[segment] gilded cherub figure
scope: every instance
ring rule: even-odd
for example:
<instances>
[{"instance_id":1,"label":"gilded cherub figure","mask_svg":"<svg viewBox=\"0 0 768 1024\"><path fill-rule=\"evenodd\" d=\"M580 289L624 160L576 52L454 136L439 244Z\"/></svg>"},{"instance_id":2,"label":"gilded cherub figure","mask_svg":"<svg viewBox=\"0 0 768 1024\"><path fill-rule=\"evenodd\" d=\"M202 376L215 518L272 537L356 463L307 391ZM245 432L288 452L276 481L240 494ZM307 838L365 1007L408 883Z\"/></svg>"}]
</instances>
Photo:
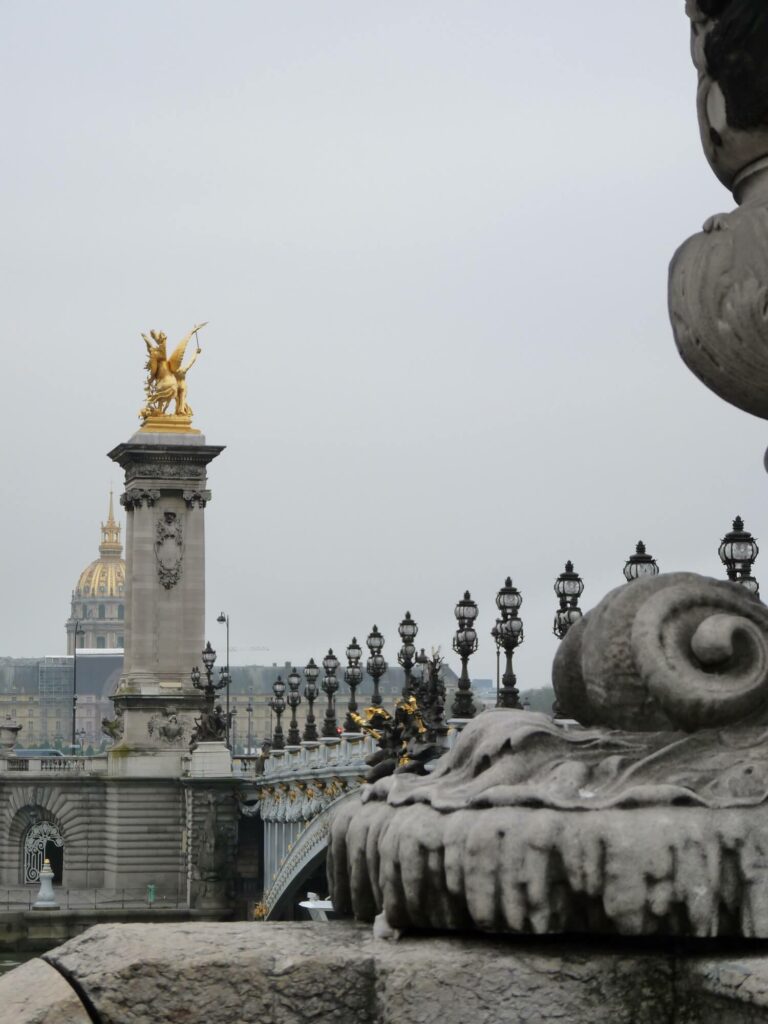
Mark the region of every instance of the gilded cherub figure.
<instances>
[{"instance_id":1,"label":"gilded cherub figure","mask_svg":"<svg viewBox=\"0 0 768 1024\"><path fill-rule=\"evenodd\" d=\"M195 326L178 344L169 357L167 353L167 337L163 331L151 331L149 336L142 334L149 356L145 369L149 372L145 386L146 404L139 412L140 418L145 419L153 415L165 415L171 402L175 400L175 415L192 417L192 410L187 401L186 374L194 364L201 351L197 337L197 333L207 322ZM197 344L196 350L189 361L183 365L184 355L188 342L194 334Z\"/></svg>"}]
</instances>

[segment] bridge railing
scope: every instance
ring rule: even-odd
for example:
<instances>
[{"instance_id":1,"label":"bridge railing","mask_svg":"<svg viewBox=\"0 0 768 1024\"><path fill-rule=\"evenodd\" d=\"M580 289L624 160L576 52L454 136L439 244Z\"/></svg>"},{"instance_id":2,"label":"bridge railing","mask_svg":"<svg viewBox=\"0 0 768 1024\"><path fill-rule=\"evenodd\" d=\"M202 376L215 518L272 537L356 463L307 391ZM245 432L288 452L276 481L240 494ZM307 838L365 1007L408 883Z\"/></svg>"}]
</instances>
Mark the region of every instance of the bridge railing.
<instances>
[{"instance_id":1,"label":"bridge railing","mask_svg":"<svg viewBox=\"0 0 768 1024\"><path fill-rule=\"evenodd\" d=\"M49 775L78 775L107 774L107 755L100 755L89 757L19 757L11 756L0 756L0 772L40 774Z\"/></svg>"},{"instance_id":2,"label":"bridge railing","mask_svg":"<svg viewBox=\"0 0 768 1024\"><path fill-rule=\"evenodd\" d=\"M337 737L323 737L315 741L304 741L299 745L286 747L282 750L271 750L268 756L262 757L247 756L235 758L235 770L247 777L266 781L273 777L286 775L300 777L304 774L326 769L360 768L364 766L366 757L376 749L376 742L372 737L361 733L343 733Z\"/></svg>"}]
</instances>

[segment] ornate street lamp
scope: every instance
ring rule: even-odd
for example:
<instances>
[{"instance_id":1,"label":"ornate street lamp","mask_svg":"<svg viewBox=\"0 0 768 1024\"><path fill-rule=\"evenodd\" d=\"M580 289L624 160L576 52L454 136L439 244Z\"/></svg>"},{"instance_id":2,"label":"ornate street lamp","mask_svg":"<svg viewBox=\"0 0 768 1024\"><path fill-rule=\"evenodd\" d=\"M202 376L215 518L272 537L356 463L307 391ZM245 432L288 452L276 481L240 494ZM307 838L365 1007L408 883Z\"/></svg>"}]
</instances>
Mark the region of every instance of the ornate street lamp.
<instances>
[{"instance_id":1,"label":"ornate street lamp","mask_svg":"<svg viewBox=\"0 0 768 1024\"><path fill-rule=\"evenodd\" d=\"M425 652L425 648L421 648L419 654L414 658L415 667L417 672L415 686L417 702L420 708L423 708L427 696L429 684L429 659Z\"/></svg>"},{"instance_id":2,"label":"ornate street lamp","mask_svg":"<svg viewBox=\"0 0 768 1024\"><path fill-rule=\"evenodd\" d=\"M309 710L306 719L303 737L304 741L316 741L318 736L315 718L313 710L314 703L318 696L317 678L319 674L319 670L312 657L304 670L305 683L304 696L307 701Z\"/></svg>"},{"instance_id":3,"label":"ornate street lamp","mask_svg":"<svg viewBox=\"0 0 768 1024\"><path fill-rule=\"evenodd\" d=\"M477 605L471 598L470 592L466 591L462 600L458 602L455 608L455 615L458 625L453 641L453 649L460 657L462 667L451 711L454 717L461 719L472 719L476 713L467 667L468 659L477 649L478 643L477 634L473 626L474 621L478 613Z\"/></svg>"},{"instance_id":4,"label":"ornate street lamp","mask_svg":"<svg viewBox=\"0 0 768 1024\"><path fill-rule=\"evenodd\" d=\"M324 718L322 733L324 737L338 737L334 695L338 689L338 682L336 678L336 672L339 666L339 661L334 654L331 648L322 662L325 674L322 684L322 688L327 695L328 701Z\"/></svg>"},{"instance_id":5,"label":"ornate street lamp","mask_svg":"<svg viewBox=\"0 0 768 1024\"><path fill-rule=\"evenodd\" d=\"M218 711L214 715L214 701L216 692L226 686L228 682L228 674L221 669L219 681L214 681L213 670L216 659L216 652L208 641L201 655L204 667L205 679L201 676L198 666L194 666L191 672L190 677L194 687L202 691L203 697L203 709L195 731L194 739L195 743L219 741L226 737L226 721L221 722Z\"/></svg>"},{"instance_id":6,"label":"ornate street lamp","mask_svg":"<svg viewBox=\"0 0 768 1024\"><path fill-rule=\"evenodd\" d=\"M505 670L501 680L501 687L497 700L498 707L521 709L519 693L516 687L516 677L512 668L512 660L515 649L522 643L524 638L522 621L517 614L522 602L522 596L517 588L513 586L512 579L508 576L496 597L496 604L501 614L501 619L497 621L495 639L505 653Z\"/></svg>"},{"instance_id":7,"label":"ornate street lamp","mask_svg":"<svg viewBox=\"0 0 768 1024\"><path fill-rule=\"evenodd\" d=\"M301 701L301 696L299 692L301 677L294 667L288 676L288 693L286 699L291 711L291 718L288 733L287 743L294 746L300 745L301 738L296 715L297 709Z\"/></svg>"},{"instance_id":8,"label":"ornate street lamp","mask_svg":"<svg viewBox=\"0 0 768 1024\"><path fill-rule=\"evenodd\" d=\"M285 693L285 683L279 674L272 686L273 696L269 700L269 705L276 717L276 724L273 732L272 741L272 748L275 750L283 750L285 747L285 740L281 723L281 717L286 708Z\"/></svg>"},{"instance_id":9,"label":"ornate street lamp","mask_svg":"<svg viewBox=\"0 0 768 1024\"><path fill-rule=\"evenodd\" d=\"M381 652L385 641L376 624L367 638L366 643L370 653L366 666L366 670L373 680L373 693L371 699L371 704L376 707L380 707L382 703L379 687L379 681L386 671L388 666Z\"/></svg>"},{"instance_id":10,"label":"ornate street lamp","mask_svg":"<svg viewBox=\"0 0 768 1024\"><path fill-rule=\"evenodd\" d=\"M418 625L411 617L410 611L406 611L405 616L398 627L398 632L402 641L402 646L396 657L404 672L404 684L402 690L402 698L408 699L413 693L413 686L411 678L411 674L416 653L416 649L413 642L418 632Z\"/></svg>"},{"instance_id":11,"label":"ornate street lamp","mask_svg":"<svg viewBox=\"0 0 768 1024\"><path fill-rule=\"evenodd\" d=\"M647 553L645 545L642 540L637 543L635 553L629 557L624 567L623 571L626 581L630 582L636 579L648 576L654 576L658 575L660 570L653 556Z\"/></svg>"},{"instance_id":12,"label":"ornate street lamp","mask_svg":"<svg viewBox=\"0 0 768 1024\"><path fill-rule=\"evenodd\" d=\"M344 679L350 689L351 694L343 728L347 732L360 732L360 726L354 720L352 716L357 712L356 689L362 682L363 672L360 666L360 660L362 656L362 649L354 636L346 651L348 666L344 673Z\"/></svg>"},{"instance_id":13,"label":"ornate street lamp","mask_svg":"<svg viewBox=\"0 0 768 1024\"><path fill-rule=\"evenodd\" d=\"M752 574L752 568L759 551L758 545L749 531L745 530L742 518L738 516L733 520L732 529L722 540L718 550L719 556L726 569L728 579L745 587L759 598L759 584Z\"/></svg>"},{"instance_id":14,"label":"ornate street lamp","mask_svg":"<svg viewBox=\"0 0 768 1024\"><path fill-rule=\"evenodd\" d=\"M253 733L252 731L253 715L254 710L252 700L253 700L253 696L252 692L249 692L249 699L246 708L248 719L248 753L249 755L253 753Z\"/></svg>"},{"instance_id":15,"label":"ornate street lamp","mask_svg":"<svg viewBox=\"0 0 768 1024\"><path fill-rule=\"evenodd\" d=\"M225 669L227 678L226 693L226 717L227 725L226 738L227 746L229 746L230 716L230 686L231 682L230 663L230 622L228 613L221 611L217 618L218 623L226 625L226 664Z\"/></svg>"},{"instance_id":16,"label":"ornate street lamp","mask_svg":"<svg viewBox=\"0 0 768 1024\"><path fill-rule=\"evenodd\" d=\"M565 563L565 569L556 580L554 586L555 593L559 600L559 607L556 612L553 627L553 633L560 641L564 638L571 626L581 618L583 614L578 605L578 601L584 589L584 582L574 568L573 564L570 560Z\"/></svg>"}]
</instances>

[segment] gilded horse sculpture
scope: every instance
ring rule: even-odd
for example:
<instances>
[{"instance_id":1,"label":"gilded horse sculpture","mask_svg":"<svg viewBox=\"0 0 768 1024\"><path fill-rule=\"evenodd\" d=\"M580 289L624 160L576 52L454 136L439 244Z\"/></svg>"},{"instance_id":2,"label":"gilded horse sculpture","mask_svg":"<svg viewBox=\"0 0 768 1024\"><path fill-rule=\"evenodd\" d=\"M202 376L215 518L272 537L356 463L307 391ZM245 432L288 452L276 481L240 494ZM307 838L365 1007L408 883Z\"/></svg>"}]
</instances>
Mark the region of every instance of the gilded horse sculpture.
<instances>
[{"instance_id":1,"label":"gilded horse sculpture","mask_svg":"<svg viewBox=\"0 0 768 1024\"><path fill-rule=\"evenodd\" d=\"M197 337L197 333L207 322L195 326L178 344L169 357L167 353L167 336L161 331L151 331L149 336L142 334L148 353L148 360L145 365L148 375L145 386L146 402L138 414L145 424L151 419L156 421L156 417L183 417L189 422L192 416L192 410L187 401L186 374L194 364L201 351ZM183 363L186 347L194 334L197 344L196 350L186 364ZM173 414L168 413L168 407L175 400L175 410Z\"/></svg>"}]
</instances>

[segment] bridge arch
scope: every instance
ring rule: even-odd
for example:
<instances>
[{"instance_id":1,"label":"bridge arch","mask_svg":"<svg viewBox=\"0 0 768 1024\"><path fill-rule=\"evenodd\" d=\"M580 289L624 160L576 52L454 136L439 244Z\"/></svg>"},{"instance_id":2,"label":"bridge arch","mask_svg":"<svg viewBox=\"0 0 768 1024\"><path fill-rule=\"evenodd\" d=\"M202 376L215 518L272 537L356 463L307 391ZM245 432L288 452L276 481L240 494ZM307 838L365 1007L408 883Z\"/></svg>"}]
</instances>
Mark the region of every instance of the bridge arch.
<instances>
[{"instance_id":1,"label":"bridge arch","mask_svg":"<svg viewBox=\"0 0 768 1024\"><path fill-rule=\"evenodd\" d=\"M263 897L267 920L289 919L297 902L304 897L306 884L322 867L326 861L332 815L341 803L355 793L356 788L337 798L315 817L299 835L284 858L274 879ZM269 828L269 822L265 822L265 828Z\"/></svg>"},{"instance_id":2,"label":"bridge arch","mask_svg":"<svg viewBox=\"0 0 768 1024\"><path fill-rule=\"evenodd\" d=\"M11 856L17 858L18 884L33 884L39 881L39 872L44 859L49 858L54 874L54 882L59 885L63 878L63 866L66 830L60 819L45 803L30 800L15 808L8 832L8 848Z\"/></svg>"}]
</instances>

